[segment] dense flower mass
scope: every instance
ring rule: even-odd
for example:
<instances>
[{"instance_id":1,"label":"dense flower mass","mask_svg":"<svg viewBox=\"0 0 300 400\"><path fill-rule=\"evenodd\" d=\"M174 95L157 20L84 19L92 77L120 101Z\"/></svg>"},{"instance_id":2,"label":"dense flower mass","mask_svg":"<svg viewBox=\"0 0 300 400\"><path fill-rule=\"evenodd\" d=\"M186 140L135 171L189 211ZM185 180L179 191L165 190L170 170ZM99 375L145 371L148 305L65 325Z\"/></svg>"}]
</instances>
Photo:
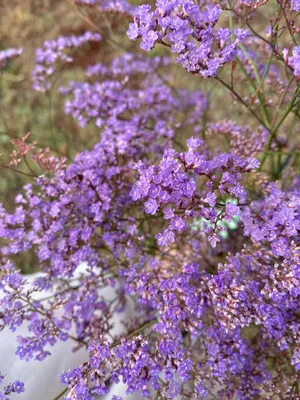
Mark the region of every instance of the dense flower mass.
<instances>
[{"instance_id":1,"label":"dense flower mass","mask_svg":"<svg viewBox=\"0 0 300 400\"><path fill-rule=\"evenodd\" d=\"M157 136L173 136L172 122L175 109L186 107L184 98L180 101L173 95L171 90L156 73L156 69L168 66L170 59L158 57L149 61L139 57L135 58L128 53L127 57L116 58L109 67L100 64L93 65L87 69L86 73L89 78L107 78L99 82L70 82L69 86L59 89L62 95L71 97L65 104L65 112L72 115L82 127L92 120L100 128L105 122L115 124L116 120L123 121L123 126L132 125L132 129L149 125L149 121L155 120L155 124L149 131L157 129ZM138 72L143 80L136 82L136 87L132 89L132 81ZM146 76L150 73L154 75L150 78Z\"/></svg>"},{"instance_id":2,"label":"dense flower mass","mask_svg":"<svg viewBox=\"0 0 300 400\"><path fill-rule=\"evenodd\" d=\"M238 43L245 38L248 34L247 30L237 29L234 31L222 28L218 29L215 27L222 12L221 8L217 6L208 6L205 10L200 10L192 0L176 0L174 1L157 1L155 11L151 12L151 7L147 5L141 5L135 13L135 21L131 23L127 33L130 39L142 38L141 46L144 50L148 51L152 49L156 43L162 43L171 47L173 53L178 54L176 61L182 64L189 72L197 73L206 78L215 76L220 68L228 62L233 61L235 55L237 51ZM235 39L231 40L234 35Z\"/></svg>"},{"instance_id":3,"label":"dense flower mass","mask_svg":"<svg viewBox=\"0 0 300 400\"><path fill-rule=\"evenodd\" d=\"M258 167L258 161L252 158L242 158L238 156L227 154L219 154L215 156L210 156L207 151L201 154L195 150L202 145L202 140L191 137L188 141L188 151L178 154L173 150L169 150L164 153L163 159L158 167L154 166L146 167L143 163L139 163L137 167L141 176L131 191L132 200L137 200L147 197L148 199L145 203L145 213L155 215L161 208L165 219L170 220L170 224L165 231L156 236L159 245L167 245L175 241L175 232L186 230L186 219L203 217L207 223L205 231L212 246L219 240L218 232L225 228L220 225L223 219L230 221L232 217L239 215L239 207L231 202L222 205L222 196L227 194L232 199L236 199L242 203L247 202L247 194L245 189L241 184L242 174L252 171ZM189 178L192 174L196 177L206 178L204 190L200 192L196 190L196 179ZM224 207L222 211L220 205Z\"/></svg>"},{"instance_id":4,"label":"dense flower mass","mask_svg":"<svg viewBox=\"0 0 300 400\"><path fill-rule=\"evenodd\" d=\"M110 394L112 386L124 383L127 394L137 394L138 398L196 400L299 399L300 359L300 190L299 167L299 51L296 21L299 2L238 1L234 3L182 0L157 0L154 10L147 4L134 7L122 1L77 0L77 6L127 13L132 16L127 33L129 39L141 41L143 52L130 40L127 53L117 46L116 54L109 46L108 57L91 61L81 74L62 84L56 94L65 102L64 113L82 129L92 129L99 135L97 143L79 154L67 164L55 158L46 158L44 153L32 153L34 145L25 143L25 139L13 139L17 148L8 167L18 167L21 159L41 162L44 175L34 177L15 198L15 209L10 211L0 204L0 328L17 332L25 326L28 334L17 336L16 353L21 360L42 362L50 357L54 346L67 341L73 342L73 351L85 351L85 362L61 373L61 382L66 388L54 399L89 400L102 396L106 399L123 400L118 394ZM34 88L39 91L53 91L52 78L60 64L74 62L70 54L87 43L106 39L101 31L61 37L46 42L37 52L33 78ZM19 270L16 256L34 252L41 273L31 287ZM0 390L0 400L27 389L20 376ZM0 67L21 50L0 51ZM269 24L262 29L262 23L269 18ZM184 69L174 63L173 54Z\"/></svg>"}]
</instances>

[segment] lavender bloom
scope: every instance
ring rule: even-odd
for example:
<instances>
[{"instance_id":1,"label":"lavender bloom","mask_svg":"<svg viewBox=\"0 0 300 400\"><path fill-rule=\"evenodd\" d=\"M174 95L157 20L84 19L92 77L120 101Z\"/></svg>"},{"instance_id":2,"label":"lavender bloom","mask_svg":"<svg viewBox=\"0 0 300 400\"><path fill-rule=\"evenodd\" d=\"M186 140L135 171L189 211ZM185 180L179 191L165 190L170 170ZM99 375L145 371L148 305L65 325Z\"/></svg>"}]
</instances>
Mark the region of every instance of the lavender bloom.
<instances>
[{"instance_id":1,"label":"lavender bloom","mask_svg":"<svg viewBox=\"0 0 300 400\"><path fill-rule=\"evenodd\" d=\"M256 0L239 0L239 3L245 6L250 7L254 6L256 4Z\"/></svg>"},{"instance_id":2,"label":"lavender bloom","mask_svg":"<svg viewBox=\"0 0 300 400\"><path fill-rule=\"evenodd\" d=\"M267 130L261 127L255 132L251 126L240 126L233 122L234 121L220 121L216 123L209 123L207 126L207 135L211 137L218 135L223 136L230 140L230 148L231 152L237 155L242 156L255 156L259 152L263 150L266 143L268 139L269 134Z\"/></svg>"},{"instance_id":3,"label":"lavender bloom","mask_svg":"<svg viewBox=\"0 0 300 400\"><path fill-rule=\"evenodd\" d=\"M300 191L295 148L297 128L297 81L299 77L299 47L281 52L280 34L275 34L275 27L258 37L243 28L248 24L251 28L265 1L239 1L233 7L232 29L227 28L229 9L225 1L157 0L154 10L147 4L134 8L123 1L77 0L88 11L110 12L133 16L127 34L131 40L141 39L141 47L148 52L158 44L168 48L169 56L142 55L132 46L132 53L119 54L115 59L111 47L108 57L86 68L81 81L71 81L59 90L65 98L65 112L83 128L88 124L99 134L97 145L77 155L73 161L56 169L54 174L35 178L16 197L14 210L9 212L0 204L0 328L18 332L21 326L28 327L28 334L18 334L16 353L21 360L44 362L59 342L72 342L74 350L85 350L85 361L74 368L60 372L67 398L90 400L98 395L121 399L109 391L113 385L123 382L127 394L137 393L138 398L197 399L214 397L231 400L262 399L272 397L296 399L299 376ZM79 36L62 37L46 42L37 52L37 64L32 74L36 90L48 91L59 63L72 63L71 52L89 42L99 42L99 34L87 33ZM14 256L33 251L42 272L31 288L13 263ZM202 82L205 92L196 89L200 77L222 79L225 87L231 90L234 102L223 96L219 112L211 82ZM284 36L295 32L294 17L298 2L292 1L278 15L280 28L290 24ZM2 388L0 399L24 391L23 383L17 381ZM172 61L171 52L190 74L188 80ZM4 61L14 56L14 52L0 52ZM232 69L227 73L220 70L230 62ZM230 115L231 120L220 120L218 115ZM295 76L286 83L285 72ZM122 327L121 332L115 329L115 322ZM240 113L239 102L245 107Z\"/></svg>"},{"instance_id":4,"label":"lavender bloom","mask_svg":"<svg viewBox=\"0 0 300 400\"><path fill-rule=\"evenodd\" d=\"M157 69L172 65L169 57L163 57L157 56L150 59L139 54L131 53L126 53L118 57L114 58L110 65L107 66L99 63L88 67L85 74L89 77L97 76L112 77L115 79L117 77L129 77L133 75L142 74L155 74Z\"/></svg>"},{"instance_id":5,"label":"lavender bloom","mask_svg":"<svg viewBox=\"0 0 300 400\"><path fill-rule=\"evenodd\" d=\"M123 15L129 14L129 16L132 12L133 8L126 0L74 0L74 3L80 6L97 6L98 10L101 12L108 12L119 13Z\"/></svg>"},{"instance_id":6,"label":"lavender bloom","mask_svg":"<svg viewBox=\"0 0 300 400\"><path fill-rule=\"evenodd\" d=\"M148 200L145 204L145 212L149 214L154 215L156 212L158 208L158 204L157 204L156 200L152 199L148 199Z\"/></svg>"},{"instance_id":7,"label":"lavender bloom","mask_svg":"<svg viewBox=\"0 0 300 400\"><path fill-rule=\"evenodd\" d=\"M173 137L172 123L174 107L183 108L195 107L196 96L192 104L179 101L174 95L171 90L156 74L156 69L168 66L171 61L166 57L156 57L151 60L147 60L143 57L127 54L126 56L118 57L108 66L96 65L88 69L87 75L92 78L101 73L106 78L104 81L91 83L71 82L68 87L59 89L62 95L71 97L65 103L65 112L72 115L82 127L92 120L100 128L107 122L113 127L118 119L124 125L132 125L131 130L134 131L139 127L147 126L149 120L156 120L155 129L159 137ZM132 85L135 74L141 74L143 80L133 90ZM128 116L125 122L123 116L126 112L135 116L131 120ZM153 77L149 80L147 73L152 73ZM139 104L135 101L139 98Z\"/></svg>"},{"instance_id":8,"label":"lavender bloom","mask_svg":"<svg viewBox=\"0 0 300 400\"><path fill-rule=\"evenodd\" d=\"M83 35L79 36L74 35L69 37L65 36L61 36L57 39L46 41L43 47L36 50L36 65L32 73L33 89L40 91L48 91L51 87L50 77L56 72L56 64L59 62L72 62L74 59L67 54L66 50L80 47L89 42L100 41L101 39L101 35L97 33L85 32Z\"/></svg>"},{"instance_id":9,"label":"lavender bloom","mask_svg":"<svg viewBox=\"0 0 300 400\"><path fill-rule=\"evenodd\" d=\"M216 24L222 11L220 7L216 6L208 6L205 11L200 11L193 1L187 0L178 0L170 2L157 1L154 13L149 6L139 6L134 13L134 22L130 24L127 34L130 39L135 40L142 37L141 48L147 51L151 50L157 43L164 43L171 47L172 51L177 54L177 62L181 63L189 72L198 73L205 78L214 77L222 66L228 62L233 60L237 51L238 43L246 38L248 34L247 31L239 29L234 32L236 39L230 43L230 38L233 32L228 29L215 29ZM217 44L217 50L213 50L214 44Z\"/></svg>"},{"instance_id":10,"label":"lavender bloom","mask_svg":"<svg viewBox=\"0 0 300 400\"><path fill-rule=\"evenodd\" d=\"M155 214L159 207L166 207L165 219L171 219L169 227L163 232L156 236L159 245L166 245L175 241L173 230L180 231L185 228L184 220L188 220L192 217L202 217L206 219L209 227L205 231L214 247L218 240L218 234L222 229L217 222L232 216L227 214L225 209L220 214L216 207L218 197L226 193L237 198L242 202L246 200L247 194L240 182L242 174L253 170L259 166L258 162L250 157L244 158L227 154L219 154L217 157L195 151L203 142L194 138L190 138L187 143L189 148L187 152L179 154L172 149L165 151L164 156L159 166L139 167L141 176L131 191L132 200L150 197L145 204L145 209L147 213ZM208 183L202 193L196 191L196 176L208 178ZM151 185L156 187L157 191L169 193L166 199L158 195L158 200L153 200L149 191ZM182 219L177 216L175 210L183 213ZM219 183L215 183L217 174L220 174ZM193 180L189 177L193 175ZM149 188L146 192L145 187Z\"/></svg>"},{"instance_id":11,"label":"lavender bloom","mask_svg":"<svg viewBox=\"0 0 300 400\"><path fill-rule=\"evenodd\" d=\"M17 380L18 381L16 381L5 386L0 392L0 399L3 400L8 400L10 395L13 394L19 394L24 392L24 383ZM0 386L3 382L4 378L0 371Z\"/></svg>"},{"instance_id":12,"label":"lavender bloom","mask_svg":"<svg viewBox=\"0 0 300 400\"><path fill-rule=\"evenodd\" d=\"M22 54L23 50L22 48L18 49L16 49L10 48L12 49L8 49L0 51L0 70L6 67L7 64L9 60L17 57Z\"/></svg>"},{"instance_id":13,"label":"lavender bloom","mask_svg":"<svg viewBox=\"0 0 300 400\"><path fill-rule=\"evenodd\" d=\"M300 10L300 1L298 0L291 0L291 9L294 11L299 12Z\"/></svg>"},{"instance_id":14,"label":"lavender bloom","mask_svg":"<svg viewBox=\"0 0 300 400\"><path fill-rule=\"evenodd\" d=\"M292 51L292 56L288 57L288 65L293 69L293 73L297 80L300 79L300 46L295 46Z\"/></svg>"}]
</instances>

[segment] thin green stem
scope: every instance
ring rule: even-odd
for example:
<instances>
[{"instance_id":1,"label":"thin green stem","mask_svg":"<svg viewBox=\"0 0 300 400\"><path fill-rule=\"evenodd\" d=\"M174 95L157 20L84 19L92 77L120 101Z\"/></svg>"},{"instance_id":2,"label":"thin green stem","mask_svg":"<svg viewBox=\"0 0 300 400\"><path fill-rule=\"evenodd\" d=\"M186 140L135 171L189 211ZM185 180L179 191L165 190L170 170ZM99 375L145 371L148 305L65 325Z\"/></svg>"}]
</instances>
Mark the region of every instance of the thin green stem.
<instances>
[{"instance_id":1,"label":"thin green stem","mask_svg":"<svg viewBox=\"0 0 300 400\"><path fill-rule=\"evenodd\" d=\"M20 170L17 169L0 163L0 169L1 167L12 171L18 173L27 177L37 178L36 177L36 175L29 174Z\"/></svg>"},{"instance_id":2,"label":"thin green stem","mask_svg":"<svg viewBox=\"0 0 300 400\"><path fill-rule=\"evenodd\" d=\"M258 83L259 81L260 83L260 79L261 79L255 63L253 60L253 59L247 50L244 45L240 44L239 46L242 50L245 55L249 61L252 67L255 77Z\"/></svg>"},{"instance_id":3,"label":"thin green stem","mask_svg":"<svg viewBox=\"0 0 300 400\"><path fill-rule=\"evenodd\" d=\"M287 109L275 127L270 133L269 138L267 144L267 150L264 154L263 158L262 158L259 170L261 170L268 155L268 152L270 149L273 141L276 137L276 135L280 127L287 117L293 108L298 95L299 90L298 88L295 92L293 97Z\"/></svg>"},{"instance_id":4,"label":"thin green stem","mask_svg":"<svg viewBox=\"0 0 300 400\"><path fill-rule=\"evenodd\" d=\"M258 32L253 29L249 22L249 17L250 13L245 17L243 16L233 8L229 7L230 8L224 8L224 10L227 10L232 12L233 13L245 23L249 29L253 34L255 36L261 40L265 43L271 48L273 53L276 57L279 60L283 62L287 66L286 62L285 62L284 58L276 48L276 44L269 41L258 33Z\"/></svg>"},{"instance_id":5,"label":"thin green stem","mask_svg":"<svg viewBox=\"0 0 300 400\"><path fill-rule=\"evenodd\" d=\"M176 139L174 137L171 139L173 143L177 145L180 149L184 151L186 150L184 146Z\"/></svg>"},{"instance_id":6,"label":"thin green stem","mask_svg":"<svg viewBox=\"0 0 300 400\"><path fill-rule=\"evenodd\" d=\"M130 338L137 335L139 333L148 328L153 326L153 325L157 323L157 318L156 318L153 320L149 321L145 323L140 327L136 330L127 336L127 338ZM111 346L111 350L112 349L118 346L121 342L120 340L116 342Z\"/></svg>"},{"instance_id":7,"label":"thin green stem","mask_svg":"<svg viewBox=\"0 0 300 400\"><path fill-rule=\"evenodd\" d=\"M283 93L282 94L282 95L277 106L277 109L281 109L280 108L283 103L287 93L294 79L294 76L293 76L288 83Z\"/></svg>"},{"instance_id":8,"label":"thin green stem","mask_svg":"<svg viewBox=\"0 0 300 400\"><path fill-rule=\"evenodd\" d=\"M217 76L214 78L218 81L231 92L251 113L259 122L262 125L267 129L269 130L269 129L264 122L253 110L249 104L245 102L239 94L224 81L220 78Z\"/></svg>"},{"instance_id":9,"label":"thin green stem","mask_svg":"<svg viewBox=\"0 0 300 400\"><path fill-rule=\"evenodd\" d=\"M246 78L248 82L256 94L256 87L251 77L246 70L243 64L239 58L237 58L237 62Z\"/></svg>"},{"instance_id":10,"label":"thin green stem","mask_svg":"<svg viewBox=\"0 0 300 400\"><path fill-rule=\"evenodd\" d=\"M65 388L54 398L52 399L55 400L59 400L68 390L67 386L66 388Z\"/></svg>"},{"instance_id":11,"label":"thin green stem","mask_svg":"<svg viewBox=\"0 0 300 400\"><path fill-rule=\"evenodd\" d=\"M294 125L296 121L297 116L298 115L294 114L287 134L287 140L289 141L292 134Z\"/></svg>"},{"instance_id":12,"label":"thin green stem","mask_svg":"<svg viewBox=\"0 0 300 400\"><path fill-rule=\"evenodd\" d=\"M23 156L23 159L27 167L32 174L36 177L38 177L38 176L35 172L31 167L26 157L27 156Z\"/></svg>"},{"instance_id":13,"label":"thin green stem","mask_svg":"<svg viewBox=\"0 0 300 400\"><path fill-rule=\"evenodd\" d=\"M273 53L271 53L266 67L263 75L261 79L257 88L258 91L260 91L264 84L264 82L269 72L273 57Z\"/></svg>"},{"instance_id":14,"label":"thin green stem","mask_svg":"<svg viewBox=\"0 0 300 400\"><path fill-rule=\"evenodd\" d=\"M287 16L285 8L285 5L283 6L280 1L278 3L282 11L284 18L286 22L286 25L287 27L293 42L296 46L298 45L297 41L291 29L291 28L288 17Z\"/></svg>"},{"instance_id":15,"label":"thin green stem","mask_svg":"<svg viewBox=\"0 0 300 400\"><path fill-rule=\"evenodd\" d=\"M279 128L282 124L290 112L293 108L295 104L295 102L299 93L300 89L296 89L295 93L294 94L286 111L280 120L277 124L274 130L273 129L273 134L276 134Z\"/></svg>"},{"instance_id":16,"label":"thin green stem","mask_svg":"<svg viewBox=\"0 0 300 400\"><path fill-rule=\"evenodd\" d=\"M251 86L255 94L258 98L261 108L264 122L264 126L269 130L271 126L271 124L269 116L266 107L264 98L260 91L256 86L250 76L245 69L242 63L238 58L237 61L239 65L247 80Z\"/></svg>"}]
</instances>

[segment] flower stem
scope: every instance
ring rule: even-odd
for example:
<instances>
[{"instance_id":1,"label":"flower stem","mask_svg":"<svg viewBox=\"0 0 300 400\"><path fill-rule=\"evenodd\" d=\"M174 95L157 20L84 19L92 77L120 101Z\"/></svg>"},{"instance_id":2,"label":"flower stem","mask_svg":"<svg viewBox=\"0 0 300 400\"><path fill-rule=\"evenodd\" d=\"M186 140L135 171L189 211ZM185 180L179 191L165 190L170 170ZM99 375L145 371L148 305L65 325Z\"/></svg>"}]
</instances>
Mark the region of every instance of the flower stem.
<instances>
[{"instance_id":1,"label":"flower stem","mask_svg":"<svg viewBox=\"0 0 300 400\"><path fill-rule=\"evenodd\" d=\"M55 400L59 400L68 390L67 386L66 388L65 388L54 398L52 399Z\"/></svg>"},{"instance_id":2,"label":"flower stem","mask_svg":"<svg viewBox=\"0 0 300 400\"><path fill-rule=\"evenodd\" d=\"M260 118L252 109L250 105L244 101L240 95L224 81L220 78L217 76L214 78L217 80L225 87L241 102L251 113L259 122L262 125L268 130L269 130L265 123Z\"/></svg>"}]
</instances>

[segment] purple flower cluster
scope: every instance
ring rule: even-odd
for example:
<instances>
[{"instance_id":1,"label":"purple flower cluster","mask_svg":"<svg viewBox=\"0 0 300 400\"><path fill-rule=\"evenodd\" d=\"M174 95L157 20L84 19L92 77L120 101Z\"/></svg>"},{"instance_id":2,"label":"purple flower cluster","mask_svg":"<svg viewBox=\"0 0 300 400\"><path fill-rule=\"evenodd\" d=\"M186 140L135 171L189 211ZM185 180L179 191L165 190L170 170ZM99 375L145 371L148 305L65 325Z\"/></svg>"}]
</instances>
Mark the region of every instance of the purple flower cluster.
<instances>
[{"instance_id":1,"label":"purple flower cluster","mask_svg":"<svg viewBox=\"0 0 300 400\"><path fill-rule=\"evenodd\" d=\"M75 4L79 5L80 6L97 6L100 11L109 12L114 12L124 14L131 14L133 9L132 5L130 4L125 0L74 0Z\"/></svg>"},{"instance_id":2,"label":"purple flower cluster","mask_svg":"<svg viewBox=\"0 0 300 400\"><path fill-rule=\"evenodd\" d=\"M126 84L116 80L104 80L106 81L93 83L71 82L68 88L61 88L61 94L73 97L65 102L65 110L66 114L71 114L78 122L80 126L85 126L89 121L94 121L95 125L100 128L105 124L106 120L125 120L125 125L129 120L136 125L144 124L155 116L157 119L156 125L161 125L157 122L161 120L163 115L171 114L176 99L172 99L172 94L170 88L166 87L164 92L161 91L162 84L159 80L149 88L143 85L140 89L127 89ZM167 136L172 134L170 130L165 126L165 118L162 123L161 130L161 134ZM134 119L124 116L129 112L135 112ZM134 100L139 99L139 103ZM173 102L168 102L168 100L173 100Z\"/></svg>"},{"instance_id":3,"label":"purple flower cluster","mask_svg":"<svg viewBox=\"0 0 300 400\"><path fill-rule=\"evenodd\" d=\"M69 86L60 88L61 95L70 97L65 103L65 113L73 116L78 122L81 127L92 121L98 128L109 127L116 132L120 129L134 132L139 130L139 138L145 135L154 138L153 146L157 147L156 154L162 154L164 148L168 147L174 135L174 131L182 125L191 126L197 132L201 124L202 118L207 106L206 95L198 90L194 91L182 89L174 92L168 83L160 78L160 72L166 70L170 65L171 60L167 57L155 57L151 59L147 59L141 56L128 53L125 55L114 59L110 65L96 64L88 68L86 72L90 82L70 82ZM177 121L178 111L186 114L187 118L182 122Z\"/></svg>"},{"instance_id":4,"label":"purple flower cluster","mask_svg":"<svg viewBox=\"0 0 300 400\"><path fill-rule=\"evenodd\" d=\"M287 56L287 61L289 66L292 68L294 76L298 81L300 78L300 46L295 46L292 51L292 55L291 56ZM288 52L289 51L286 51L286 55Z\"/></svg>"},{"instance_id":5,"label":"purple flower cluster","mask_svg":"<svg viewBox=\"0 0 300 400\"><path fill-rule=\"evenodd\" d=\"M68 166L62 164L53 169L53 175L37 177L15 197L15 210L10 212L0 205L0 329L18 330L22 325L28 328L28 335L19 335L16 353L21 359L43 361L58 342L72 341L75 350L85 350L86 361L62 373L61 382L66 386L65 399L86 400L108 395L112 386L124 382L127 394L137 393L139 398L196 400L201 399L299 399L300 359L300 322L299 317L300 285L300 181L297 172L299 160L296 143L299 99L299 47L295 45L291 55L284 49L278 27L289 23L285 33L294 39L293 12L277 7L278 20L266 36L256 35L251 22L269 2L240 1L231 10L230 3L218 5L188 0L157 0L154 12L148 4L137 7L128 31L129 38L142 40L141 47L148 52L158 43L170 48L188 72L176 67L164 52L147 57L131 47L132 52L110 57L86 68L81 81L72 81L59 92L66 97L65 112L83 128L88 124L99 134L98 143L91 149L78 154ZM59 62L72 62L69 51L102 38L98 34L88 32L82 36L63 37L47 42L37 52L37 64L32 74L36 90L47 91ZM31 288L14 264L15 256L34 251L42 273ZM81 0L81 5L100 6L101 10L129 11L123 2ZM18 380L0 391L0 399L24 391L24 385ZM18 143L20 154L27 154L29 147L21 139ZM214 91L221 82L232 98ZM0 61L13 57L16 53L0 52ZM236 29L227 29L229 12L231 20ZM218 78L206 82L198 76ZM296 11L298 2L292 1L292 9ZM113 395L112 400L121 400L121 396ZM244 27L253 32L251 38Z\"/></svg>"},{"instance_id":6,"label":"purple flower cluster","mask_svg":"<svg viewBox=\"0 0 300 400\"><path fill-rule=\"evenodd\" d=\"M91 77L97 75L101 76L102 74L106 77L115 78L119 76L130 76L140 74L155 74L157 69L165 67L171 65L171 60L167 57L161 57L157 56L150 59L139 54L130 53L128 52L112 60L111 64L108 66L98 63L94 65L89 66L86 71L86 76Z\"/></svg>"},{"instance_id":7,"label":"purple flower cluster","mask_svg":"<svg viewBox=\"0 0 300 400\"><path fill-rule=\"evenodd\" d=\"M67 37L68 36L61 36L55 39L44 42L44 47L36 50L36 65L32 73L33 88L36 90L45 92L51 88L51 78L56 71L57 65L59 62L64 63L69 63L73 61L73 58L68 54L67 50L82 47L85 43L101 41L101 35L97 33L87 32L82 35L77 36L75 35Z\"/></svg>"},{"instance_id":8,"label":"purple flower cluster","mask_svg":"<svg viewBox=\"0 0 300 400\"><path fill-rule=\"evenodd\" d=\"M166 151L159 166L146 166L141 162L136 166L141 176L131 191L131 195L134 201L145 198L145 212L153 216L162 210L164 220L170 220L170 224L163 232L156 235L158 244L164 246L175 242L175 231L181 232L186 229L186 221L192 217L205 219L207 223L205 231L212 245L215 246L218 239L218 233L224 229L220 224L223 219L230 221L232 217L239 215L239 206L230 203L222 204L222 198L226 195L236 199L243 204L247 199L246 189L241 185L242 174L252 171L258 167L259 163L253 158L242 158L236 155L228 154L220 154L212 157L206 150L200 153L196 149L204 143L199 138L190 138L187 143L188 151L180 154L171 149ZM197 178L202 181L202 190L197 190ZM218 210L220 207L219 202L224 206L222 210Z\"/></svg>"},{"instance_id":9,"label":"purple flower cluster","mask_svg":"<svg viewBox=\"0 0 300 400\"><path fill-rule=\"evenodd\" d=\"M4 387L0 392L0 400L9 400L9 396L12 394L19 394L23 392L24 392L24 383L19 381L15 381L15 382L9 384ZM0 371L0 384L1 386L4 379L4 376L3 376Z\"/></svg>"},{"instance_id":10,"label":"purple flower cluster","mask_svg":"<svg viewBox=\"0 0 300 400\"><path fill-rule=\"evenodd\" d=\"M147 5L140 6L135 12L135 21L131 23L127 33L130 39L135 40L142 37L141 48L149 52L158 42L171 47L173 53L178 54L176 61L182 64L187 71L194 73L199 73L203 78L215 77L219 69L225 64L233 60L237 51L238 43L247 37L248 33L246 30L237 29L233 32L230 29L220 28L215 28L216 25L222 12L221 8L217 6L209 6L204 10L200 10L198 6L191 0L182 0L166 1L162 0L156 2L156 8L154 12L151 11L151 7ZM232 37L233 33L236 37L233 41Z\"/></svg>"},{"instance_id":11,"label":"purple flower cluster","mask_svg":"<svg viewBox=\"0 0 300 400\"><path fill-rule=\"evenodd\" d=\"M291 0L291 9L294 11L299 12L300 10L300 1L298 0Z\"/></svg>"},{"instance_id":12,"label":"purple flower cluster","mask_svg":"<svg viewBox=\"0 0 300 400\"><path fill-rule=\"evenodd\" d=\"M235 122L228 120L229 121L220 121L216 123L211 123L207 124L207 135L211 137L218 135L222 136L227 139L229 139L229 147L231 152L242 157L253 156L262 151L267 141L269 134L267 130L260 126L257 131L253 131L252 127L248 125L244 126L238 126Z\"/></svg>"},{"instance_id":13,"label":"purple flower cluster","mask_svg":"<svg viewBox=\"0 0 300 400\"><path fill-rule=\"evenodd\" d=\"M18 49L10 48L12 49L8 49L0 51L0 70L6 67L7 63L9 60L17 57L22 54L23 50L22 48Z\"/></svg>"}]
</instances>

